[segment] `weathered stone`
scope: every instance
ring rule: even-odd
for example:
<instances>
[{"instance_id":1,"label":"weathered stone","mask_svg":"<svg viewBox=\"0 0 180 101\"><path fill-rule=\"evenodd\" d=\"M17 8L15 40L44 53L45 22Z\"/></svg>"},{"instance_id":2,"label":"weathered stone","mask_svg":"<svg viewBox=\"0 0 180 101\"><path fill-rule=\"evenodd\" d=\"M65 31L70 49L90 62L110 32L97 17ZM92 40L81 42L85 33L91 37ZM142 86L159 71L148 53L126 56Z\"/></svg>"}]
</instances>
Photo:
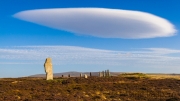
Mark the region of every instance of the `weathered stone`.
<instances>
[{"instance_id":1,"label":"weathered stone","mask_svg":"<svg viewBox=\"0 0 180 101\"><path fill-rule=\"evenodd\" d=\"M108 70L107 69L108 77L110 77L110 71Z\"/></svg>"},{"instance_id":2,"label":"weathered stone","mask_svg":"<svg viewBox=\"0 0 180 101\"><path fill-rule=\"evenodd\" d=\"M85 74L84 73L84 78L88 78L89 77Z\"/></svg>"},{"instance_id":3,"label":"weathered stone","mask_svg":"<svg viewBox=\"0 0 180 101\"><path fill-rule=\"evenodd\" d=\"M80 73L80 77L82 77L82 73Z\"/></svg>"},{"instance_id":4,"label":"weathered stone","mask_svg":"<svg viewBox=\"0 0 180 101\"><path fill-rule=\"evenodd\" d=\"M99 77L102 77L102 72L99 72Z\"/></svg>"},{"instance_id":5,"label":"weathered stone","mask_svg":"<svg viewBox=\"0 0 180 101\"><path fill-rule=\"evenodd\" d=\"M105 77L105 73L106 72L102 71L103 75L103 77Z\"/></svg>"},{"instance_id":6,"label":"weathered stone","mask_svg":"<svg viewBox=\"0 0 180 101\"><path fill-rule=\"evenodd\" d=\"M105 74L104 74L106 78L107 76L107 70L105 70Z\"/></svg>"},{"instance_id":7,"label":"weathered stone","mask_svg":"<svg viewBox=\"0 0 180 101\"><path fill-rule=\"evenodd\" d=\"M46 60L44 64L44 66L46 74L46 80L53 80L53 71L51 58L46 58Z\"/></svg>"}]
</instances>

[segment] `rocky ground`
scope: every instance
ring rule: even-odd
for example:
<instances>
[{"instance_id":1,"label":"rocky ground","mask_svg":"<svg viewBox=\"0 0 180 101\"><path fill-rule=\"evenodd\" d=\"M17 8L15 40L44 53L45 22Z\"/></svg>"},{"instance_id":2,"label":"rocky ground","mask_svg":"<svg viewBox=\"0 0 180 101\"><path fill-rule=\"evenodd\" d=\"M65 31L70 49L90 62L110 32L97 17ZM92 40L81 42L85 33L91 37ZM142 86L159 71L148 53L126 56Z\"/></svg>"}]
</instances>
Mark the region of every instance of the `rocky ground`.
<instances>
[{"instance_id":1,"label":"rocky ground","mask_svg":"<svg viewBox=\"0 0 180 101\"><path fill-rule=\"evenodd\" d=\"M138 73L138 76L122 76L124 75L113 77L90 77L86 79L84 78L75 77L69 78L55 78L54 80L46 81L45 78L8 78L0 79L0 101L180 101L180 81L179 79L171 78L155 79L144 75L139 75Z\"/></svg>"}]
</instances>

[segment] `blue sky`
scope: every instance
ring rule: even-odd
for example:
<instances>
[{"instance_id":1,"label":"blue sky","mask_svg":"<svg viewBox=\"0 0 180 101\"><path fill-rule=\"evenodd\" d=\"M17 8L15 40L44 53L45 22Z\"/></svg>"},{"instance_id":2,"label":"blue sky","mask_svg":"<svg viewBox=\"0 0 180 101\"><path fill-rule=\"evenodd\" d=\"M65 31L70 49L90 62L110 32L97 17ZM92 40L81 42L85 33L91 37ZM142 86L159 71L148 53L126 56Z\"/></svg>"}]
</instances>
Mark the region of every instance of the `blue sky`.
<instances>
[{"instance_id":1,"label":"blue sky","mask_svg":"<svg viewBox=\"0 0 180 101\"><path fill-rule=\"evenodd\" d=\"M127 72L173 73L180 73L180 44L179 46L180 37L179 33L180 27L180 12L178 12L180 2L179 0L167 1L169 0L164 1L160 0L156 1L152 0L101 0L52 0L1 0L0 3L0 67L0 77L18 77L44 73L44 69L43 65L46 57L52 57L54 72L79 71L83 72L88 71L101 71L108 68L110 71ZM53 9L51 8L56 8L60 12L60 10L72 15L66 19L66 13L59 13L60 17L56 12L53 16L57 16L54 20L45 16L50 15ZM119 10L126 10L125 13L129 11L139 11L134 15L130 12L126 14L132 14L132 15L130 20L127 18L130 16L123 15L123 20L121 18L123 13L112 13L114 9L118 11ZM73 8L70 10L77 8L81 8L83 11L83 15L74 15L67 10L62 8ZM137 29L145 28L140 35L138 31L131 31L134 25L133 21L137 24ZM123 23L117 23L124 20L129 27L123 29L123 31L118 29L118 25L124 27ZM163 23L158 20L153 19L154 15L167 21L169 23ZM57 26L48 24L51 23L55 24L59 21L66 21L64 25L61 24ZM104 27L99 27L95 30L93 26L84 26L88 23ZM150 32L153 32L152 37L148 30L150 24L154 24ZM100 17L97 12L101 12L103 7L103 9L106 13ZM144 13L153 14L152 18L148 19ZM85 17L89 14L85 22L80 19ZM39 12L38 9L44 9L46 13ZM114 30L107 32L110 27L114 28ZM104 23L112 23L112 26L109 26ZM117 18L117 20L109 19L110 17ZM87 19L92 19L94 20L88 22ZM83 9L88 7L90 11ZM142 20L149 23L139 22ZM29 10L34 11L29 14ZM172 28L169 26L171 25L175 26ZM32 17L36 17L35 21ZM64 27L62 26L68 25L68 27ZM75 12L80 12L76 9ZM61 17L64 14L65 18ZM118 24L116 27L114 23ZM94 10L90 8L96 8ZM43 22L37 22L41 20ZM77 23L73 23L74 20ZM75 28L78 26L79 29ZM146 29L146 24L148 28ZM131 20L135 18L135 20Z\"/></svg>"}]
</instances>

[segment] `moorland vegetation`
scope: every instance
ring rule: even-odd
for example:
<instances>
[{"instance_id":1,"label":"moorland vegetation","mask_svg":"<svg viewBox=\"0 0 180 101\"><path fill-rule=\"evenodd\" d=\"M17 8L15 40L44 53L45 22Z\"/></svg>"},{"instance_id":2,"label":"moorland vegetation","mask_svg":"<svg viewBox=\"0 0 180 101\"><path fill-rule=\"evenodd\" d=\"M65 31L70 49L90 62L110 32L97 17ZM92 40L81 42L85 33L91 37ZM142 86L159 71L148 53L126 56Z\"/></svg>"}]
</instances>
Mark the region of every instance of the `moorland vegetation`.
<instances>
[{"instance_id":1,"label":"moorland vegetation","mask_svg":"<svg viewBox=\"0 0 180 101\"><path fill-rule=\"evenodd\" d=\"M145 74L139 73L130 74L126 73L128 74L122 74L118 76L106 77L91 77L85 78L75 77L65 78L59 77L53 79L55 80L45 80L45 78L23 77L25 78L4 78L0 79L0 101L180 101L180 79L172 78L166 78L160 79L152 78L149 76Z\"/></svg>"}]
</instances>

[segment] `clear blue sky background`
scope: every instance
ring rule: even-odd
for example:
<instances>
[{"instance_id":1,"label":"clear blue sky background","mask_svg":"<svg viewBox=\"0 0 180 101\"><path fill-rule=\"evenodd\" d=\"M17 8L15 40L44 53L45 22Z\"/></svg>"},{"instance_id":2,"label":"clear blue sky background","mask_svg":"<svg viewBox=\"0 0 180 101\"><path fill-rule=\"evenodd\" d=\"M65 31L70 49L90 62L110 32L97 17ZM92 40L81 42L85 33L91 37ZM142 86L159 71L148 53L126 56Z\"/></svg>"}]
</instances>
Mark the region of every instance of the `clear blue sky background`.
<instances>
[{"instance_id":1,"label":"clear blue sky background","mask_svg":"<svg viewBox=\"0 0 180 101\"><path fill-rule=\"evenodd\" d=\"M176 30L180 30L180 11L179 13L180 5L180 0L116 0L0 0L0 49L10 49L18 49L14 46L40 46L67 46L82 47L90 49L95 49L117 51L120 53L134 53L139 52L138 54L144 54L142 49L147 48L163 48L162 53L167 50L174 51L178 51L172 54L158 55L159 56L164 56L168 59L172 58L175 60L167 60L163 63L162 61L152 62L150 65L145 62L141 64L135 65L138 61L142 61L147 57L142 56L141 60L134 60L137 62L118 60L114 60L110 62L116 61L124 64L111 65L101 63L99 64L92 61L91 63L82 63L79 61L71 64L70 61L62 64L57 62L59 58L55 59L54 64L54 73L69 71L100 71L106 69L110 69L111 71L128 72L151 72L174 73L180 73L180 68L178 63L180 56L179 52L180 48L180 36L178 31L177 35L169 37L152 38L146 39L133 39L111 38L101 38L89 36L82 36L71 33L65 31L54 29L28 22L17 19L12 17L12 15L18 12L26 10L40 9L49 8L64 8L87 7L110 8L132 10L147 12L159 16L168 20L175 26ZM14 56L14 53L4 51L0 53L0 77L13 77L26 76L35 74L44 73L43 66L44 60L40 58L30 59L23 58L19 59L10 58ZM168 63L168 67L164 67L164 63ZM158 54L153 54L154 50L151 55L155 57ZM41 62L36 64L36 60ZM176 61L173 65L171 61ZM52 58L54 56L48 55ZM133 65L127 65L125 64L132 64ZM22 47L19 48L22 49Z\"/></svg>"}]
</instances>

